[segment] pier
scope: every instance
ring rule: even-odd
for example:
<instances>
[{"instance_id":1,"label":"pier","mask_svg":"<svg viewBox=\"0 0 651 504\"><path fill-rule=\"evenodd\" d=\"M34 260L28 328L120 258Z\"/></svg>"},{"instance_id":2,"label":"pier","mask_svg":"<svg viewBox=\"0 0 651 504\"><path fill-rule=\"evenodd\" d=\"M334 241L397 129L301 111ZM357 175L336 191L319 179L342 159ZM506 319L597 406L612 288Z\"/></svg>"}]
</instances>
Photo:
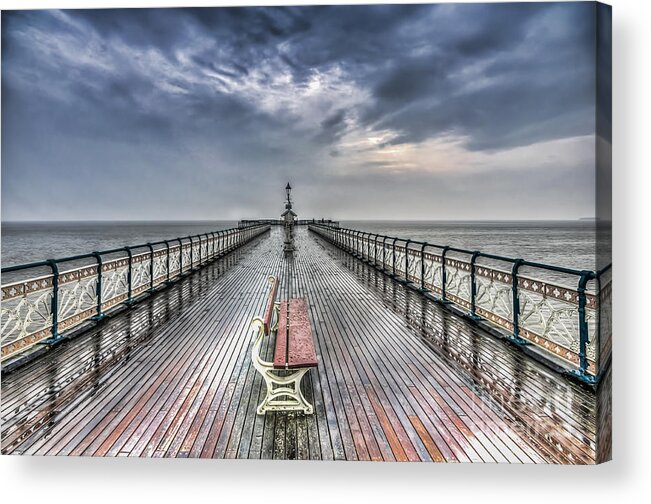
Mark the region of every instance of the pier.
<instances>
[{"instance_id":1,"label":"pier","mask_svg":"<svg viewBox=\"0 0 651 504\"><path fill-rule=\"evenodd\" d=\"M485 462L594 463L598 455L599 394L527 354L510 342L494 337L470 319L455 314L445 304L433 302L416 289L332 244L323 229L334 225L314 222L295 228L296 249L289 257L283 254L283 229L268 223L249 225L247 238L228 247L206 241L200 268L197 255L186 263L188 273L148 293L142 288L142 299L109 316L90 321L90 326L57 344L36 345L33 356L5 359L2 383L2 452L6 454L353 460ZM254 340L250 320L264 311L268 274L280 277L279 298L305 297L320 364L304 378L304 393L316 411L311 415L289 412L255 413L264 395L263 382L251 364L250 350ZM268 337L262 350L270 359L274 341Z\"/></svg>"}]
</instances>

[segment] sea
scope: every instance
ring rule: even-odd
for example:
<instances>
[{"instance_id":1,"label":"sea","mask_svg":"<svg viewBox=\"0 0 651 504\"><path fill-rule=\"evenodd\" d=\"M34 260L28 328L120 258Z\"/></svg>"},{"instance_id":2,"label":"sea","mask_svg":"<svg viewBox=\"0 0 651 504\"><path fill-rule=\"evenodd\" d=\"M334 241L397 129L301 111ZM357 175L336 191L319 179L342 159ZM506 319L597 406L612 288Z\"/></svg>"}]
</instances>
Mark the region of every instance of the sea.
<instances>
[{"instance_id":1,"label":"sea","mask_svg":"<svg viewBox=\"0 0 651 504\"><path fill-rule=\"evenodd\" d=\"M375 233L467 249L577 269L595 269L595 250L597 239L595 222L588 220L560 221L366 221L341 221L341 226ZM105 250L215 231L236 226L237 221L169 221L163 222L145 221L89 221L77 222L68 221L64 222L1 222L1 259L2 267Z\"/></svg>"}]
</instances>

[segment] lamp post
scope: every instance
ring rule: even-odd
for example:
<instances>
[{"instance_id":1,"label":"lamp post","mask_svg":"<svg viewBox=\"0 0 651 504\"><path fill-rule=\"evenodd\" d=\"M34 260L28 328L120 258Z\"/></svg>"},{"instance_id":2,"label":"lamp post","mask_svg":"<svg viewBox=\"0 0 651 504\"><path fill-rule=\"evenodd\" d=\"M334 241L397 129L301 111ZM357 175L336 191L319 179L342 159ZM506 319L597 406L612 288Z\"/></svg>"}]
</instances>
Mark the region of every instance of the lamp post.
<instances>
[{"instance_id":1,"label":"lamp post","mask_svg":"<svg viewBox=\"0 0 651 504\"><path fill-rule=\"evenodd\" d=\"M291 186L288 181L286 188L287 199L285 205L285 210L281 216L284 221L284 226L285 236L283 249L286 254L291 253L295 250L294 241L294 220L297 215L295 213L292 209L291 194Z\"/></svg>"}]
</instances>

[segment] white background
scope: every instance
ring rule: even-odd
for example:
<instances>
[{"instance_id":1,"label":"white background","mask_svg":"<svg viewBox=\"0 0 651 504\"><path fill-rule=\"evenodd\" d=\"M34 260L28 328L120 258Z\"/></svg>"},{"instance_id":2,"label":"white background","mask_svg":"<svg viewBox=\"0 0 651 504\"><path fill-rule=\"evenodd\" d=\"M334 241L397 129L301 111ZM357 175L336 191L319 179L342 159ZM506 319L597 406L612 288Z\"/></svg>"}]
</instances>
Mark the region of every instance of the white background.
<instances>
[{"instance_id":1,"label":"white background","mask_svg":"<svg viewBox=\"0 0 651 504\"><path fill-rule=\"evenodd\" d=\"M614 462L596 467L579 467L335 462L269 462L209 460L147 460L0 456L0 498L4 502L78 502L109 503L139 501L154 502L272 501L336 502L411 501L554 503L637 502L651 498L651 442L651 417L649 405L651 394L650 304L647 291L651 291L651 249L648 241L649 229L651 122L650 106L651 2L644 0L613 0L614 155L614 217L613 250L615 267L614 426ZM98 1L94 0L14 1L0 0L1 9L161 6L180 6L180 1ZM184 5L271 5L309 2L242 0L230 2L192 0Z\"/></svg>"}]
</instances>

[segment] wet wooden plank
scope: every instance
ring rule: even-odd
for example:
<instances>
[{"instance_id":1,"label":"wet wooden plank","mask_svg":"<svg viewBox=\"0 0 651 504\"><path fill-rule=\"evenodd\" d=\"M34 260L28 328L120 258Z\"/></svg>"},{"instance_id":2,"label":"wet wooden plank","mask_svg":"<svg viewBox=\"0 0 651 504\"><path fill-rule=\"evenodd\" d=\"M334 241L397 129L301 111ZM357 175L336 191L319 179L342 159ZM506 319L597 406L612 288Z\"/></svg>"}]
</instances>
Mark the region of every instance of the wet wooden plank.
<instances>
[{"instance_id":1,"label":"wet wooden plank","mask_svg":"<svg viewBox=\"0 0 651 504\"><path fill-rule=\"evenodd\" d=\"M418 416L412 415L409 418L414 428L423 442L433 461L438 462L444 462L445 460L439 448Z\"/></svg>"}]
</instances>

